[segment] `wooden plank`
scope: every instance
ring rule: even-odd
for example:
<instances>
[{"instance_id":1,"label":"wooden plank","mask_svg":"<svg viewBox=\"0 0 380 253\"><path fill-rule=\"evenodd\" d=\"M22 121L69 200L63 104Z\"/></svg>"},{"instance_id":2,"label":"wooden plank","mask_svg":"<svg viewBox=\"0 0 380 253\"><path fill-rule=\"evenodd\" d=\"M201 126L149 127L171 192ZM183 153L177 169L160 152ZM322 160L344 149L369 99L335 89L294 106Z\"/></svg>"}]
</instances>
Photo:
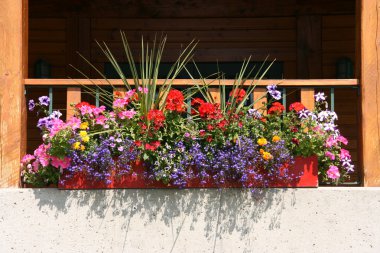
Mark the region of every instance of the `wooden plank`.
<instances>
[{"instance_id":1,"label":"wooden plank","mask_svg":"<svg viewBox=\"0 0 380 253\"><path fill-rule=\"evenodd\" d=\"M67 88L67 97L66 112L67 110L66 119L67 119L71 118L74 114L74 110L72 106L73 105L75 105L81 102L81 88L75 87L71 87Z\"/></svg>"},{"instance_id":2,"label":"wooden plank","mask_svg":"<svg viewBox=\"0 0 380 253\"><path fill-rule=\"evenodd\" d=\"M322 73L321 40L322 42L321 33L321 16L299 16L297 19L297 78L317 78L321 77Z\"/></svg>"},{"instance_id":3,"label":"wooden plank","mask_svg":"<svg viewBox=\"0 0 380 253\"><path fill-rule=\"evenodd\" d=\"M256 87L253 92L254 107L256 109L262 111L263 114L266 114L266 109L265 104L267 103L267 99L266 94L267 96L267 92L266 88Z\"/></svg>"},{"instance_id":4,"label":"wooden plank","mask_svg":"<svg viewBox=\"0 0 380 253\"><path fill-rule=\"evenodd\" d=\"M309 110L313 110L315 106L314 92L314 88L301 88L301 103Z\"/></svg>"},{"instance_id":5,"label":"wooden plank","mask_svg":"<svg viewBox=\"0 0 380 253\"><path fill-rule=\"evenodd\" d=\"M248 29L253 30L278 29L291 29L296 27L295 17L276 17L272 18L268 17L248 18L216 18L208 17L206 18L165 18L161 19L143 18L96 18L92 19L92 25L95 30L143 30L160 31L181 30L185 31L202 30L244 30Z\"/></svg>"},{"instance_id":6,"label":"wooden plank","mask_svg":"<svg viewBox=\"0 0 380 253\"><path fill-rule=\"evenodd\" d=\"M257 86L266 86L270 84L276 84L279 86L304 86L308 87L319 86L357 86L360 82L356 79L266 79L257 81ZM74 86L87 85L91 86L96 84L97 85L109 85L107 81L103 79L36 79L25 79L24 81L25 85L36 86L44 86L48 85L57 86L62 86L67 85ZM173 81L173 85L183 85L185 86L192 85L197 82L202 83L203 82L199 80L187 79L176 79ZM121 79L109 79L108 81L113 85L124 85ZM235 80L229 79L219 81L223 85L233 85L234 81ZM163 83L165 79L158 79L158 83L159 85ZM131 79L126 80L131 84L135 81ZM219 82L214 82L210 85L219 85ZM250 84L251 80L247 80L246 85ZM209 83L213 80L206 80L207 83Z\"/></svg>"},{"instance_id":7,"label":"wooden plank","mask_svg":"<svg viewBox=\"0 0 380 253\"><path fill-rule=\"evenodd\" d=\"M0 3L0 31L1 35L0 46L0 83L0 179L0 187L16 187L20 185L20 161L26 150L26 103L24 95L24 90L23 79L27 77L28 37L28 0L2 0Z\"/></svg>"},{"instance_id":8,"label":"wooden plank","mask_svg":"<svg viewBox=\"0 0 380 253\"><path fill-rule=\"evenodd\" d=\"M168 38L168 41L175 42L182 42L182 43L190 41L194 39L207 42L216 42L239 41L245 40L246 41L296 41L296 32L293 28L288 30L246 30L242 31L236 30L214 31L213 30L207 31L166 31L165 34ZM120 30L96 30L92 32L92 38L101 41L120 41ZM127 37L130 42L140 42L142 36L149 41L152 41L157 35L157 31L127 31L126 33Z\"/></svg>"},{"instance_id":9,"label":"wooden plank","mask_svg":"<svg viewBox=\"0 0 380 253\"><path fill-rule=\"evenodd\" d=\"M379 12L380 4L378 0L367 0L361 2L361 81L362 83L361 88L362 144L362 152L364 176L364 186L380 186L380 54L379 47L380 43L378 39L380 35L380 14Z\"/></svg>"}]
</instances>

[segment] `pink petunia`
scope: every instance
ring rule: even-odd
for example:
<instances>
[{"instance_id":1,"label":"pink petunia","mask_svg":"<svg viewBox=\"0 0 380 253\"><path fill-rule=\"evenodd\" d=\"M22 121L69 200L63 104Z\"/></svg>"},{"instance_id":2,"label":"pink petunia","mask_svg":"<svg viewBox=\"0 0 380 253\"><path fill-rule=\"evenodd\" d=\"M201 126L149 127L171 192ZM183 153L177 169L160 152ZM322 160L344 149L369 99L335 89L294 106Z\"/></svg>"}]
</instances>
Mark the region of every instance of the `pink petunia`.
<instances>
[{"instance_id":1,"label":"pink petunia","mask_svg":"<svg viewBox=\"0 0 380 253\"><path fill-rule=\"evenodd\" d=\"M331 148L331 147L336 145L337 144L337 140L332 136L330 136L326 141L325 145L327 146L325 147Z\"/></svg>"},{"instance_id":2,"label":"pink petunia","mask_svg":"<svg viewBox=\"0 0 380 253\"><path fill-rule=\"evenodd\" d=\"M52 127L51 127L49 136L52 137L54 137L57 132L58 134L58 132L66 127L66 125L62 120L58 119L54 119L50 122L52 122Z\"/></svg>"},{"instance_id":3,"label":"pink petunia","mask_svg":"<svg viewBox=\"0 0 380 253\"><path fill-rule=\"evenodd\" d=\"M341 149L340 154L340 158L341 160L346 159L351 159L351 156L348 150L344 149Z\"/></svg>"},{"instance_id":4,"label":"pink petunia","mask_svg":"<svg viewBox=\"0 0 380 253\"><path fill-rule=\"evenodd\" d=\"M134 118L132 117L136 114L136 110L135 112L132 108L131 110L119 112L118 115L120 119L124 119L128 118L129 119Z\"/></svg>"},{"instance_id":5,"label":"pink petunia","mask_svg":"<svg viewBox=\"0 0 380 253\"><path fill-rule=\"evenodd\" d=\"M113 107L118 108L122 108L129 103L124 99L116 99L113 103Z\"/></svg>"},{"instance_id":6,"label":"pink petunia","mask_svg":"<svg viewBox=\"0 0 380 253\"><path fill-rule=\"evenodd\" d=\"M67 127L68 126L74 130L78 129L79 127L80 129L81 120L78 118L74 116L73 116L67 121L66 125L67 123Z\"/></svg>"},{"instance_id":7,"label":"pink petunia","mask_svg":"<svg viewBox=\"0 0 380 253\"><path fill-rule=\"evenodd\" d=\"M96 107L92 109L95 116L97 116L105 111L106 107L103 105L99 107Z\"/></svg>"},{"instance_id":8,"label":"pink petunia","mask_svg":"<svg viewBox=\"0 0 380 253\"><path fill-rule=\"evenodd\" d=\"M64 159L60 159L57 157L52 156L51 158L51 162L52 166L56 167L57 168L67 169L65 168L69 167L71 160L69 157L65 157Z\"/></svg>"},{"instance_id":9,"label":"pink petunia","mask_svg":"<svg viewBox=\"0 0 380 253\"><path fill-rule=\"evenodd\" d=\"M93 109L92 107L87 105L84 105L79 108L81 112L82 115L91 114L93 113Z\"/></svg>"},{"instance_id":10,"label":"pink petunia","mask_svg":"<svg viewBox=\"0 0 380 253\"><path fill-rule=\"evenodd\" d=\"M338 135L337 141L338 141L344 144L345 145L349 144L348 143L348 140L344 137L340 135L339 137Z\"/></svg>"},{"instance_id":11,"label":"pink petunia","mask_svg":"<svg viewBox=\"0 0 380 253\"><path fill-rule=\"evenodd\" d=\"M22 159L21 162L25 165L29 163L36 158L34 157L36 156L34 156L30 154L26 154Z\"/></svg>"},{"instance_id":12,"label":"pink petunia","mask_svg":"<svg viewBox=\"0 0 380 253\"><path fill-rule=\"evenodd\" d=\"M326 151L325 153L325 157L326 156L330 158L330 160L335 160L335 155L332 153L328 151Z\"/></svg>"},{"instance_id":13,"label":"pink petunia","mask_svg":"<svg viewBox=\"0 0 380 253\"><path fill-rule=\"evenodd\" d=\"M329 168L329 170L327 170L327 176L331 179L336 179L340 177L340 173L338 167L333 165L332 164Z\"/></svg>"},{"instance_id":14,"label":"pink petunia","mask_svg":"<svg viewBox=\"0 0 380 253\"><path fill-rule=\"evenodd\" d=\"M103 125L105 124L105 122L107 119L105 116L101 115L97 117L96 120L96 124Z\"/></svg>"},{"instance_id":15,"label":"pink petunia","mask_svg":"<svg viewBox=\"0 0 380 253\"><path fill-rule=\"evenodd\" d=\"M50 145L41 144L34 152L34 155L42 166L45 167L49 165L50 155L47 154L47 151L50 146Z\"/></svg>"}]
</instances>

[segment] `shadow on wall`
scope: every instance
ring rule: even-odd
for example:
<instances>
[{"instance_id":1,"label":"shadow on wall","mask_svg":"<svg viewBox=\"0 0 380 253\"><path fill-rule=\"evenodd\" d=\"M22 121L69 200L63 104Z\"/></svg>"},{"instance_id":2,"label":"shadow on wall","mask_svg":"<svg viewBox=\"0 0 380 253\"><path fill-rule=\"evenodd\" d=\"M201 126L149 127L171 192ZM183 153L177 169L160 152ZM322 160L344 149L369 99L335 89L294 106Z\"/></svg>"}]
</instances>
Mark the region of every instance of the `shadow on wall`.
<instances>
[{"instance_id":1,"label":"shadow on wall","mask_svg":"<svg viewBox=\"0 0 380 253\"><path fill-rule=\"evenodd\" d=\"M97 190L78 190L70 191L51 189L35 189L34 194L40 210L49 209L54 213L55 217L72 212L77 212L78 216L85 220L95 219L99 220L98 230L104 229L105 224L115 220L121 221L120 227L125 233L125 242L132 222L136 226L141 226L144 230L153 225L171 228L173 235L173 249L179 236L182 231L204 231L204 236L209 242L213 240L215 249L215 241L229 234L238 233L242 240L251 235L255 228L255 224L264 224L259 219L267 219L268 229L280 228L282 211L289 203L285 204L284 195L289 196L289 190L292 197L290 205L295 205L295 190L289 189L258 189L253 192L243 189L191 189L183 190L161 189Z\"/></svg>"}]
</instances>

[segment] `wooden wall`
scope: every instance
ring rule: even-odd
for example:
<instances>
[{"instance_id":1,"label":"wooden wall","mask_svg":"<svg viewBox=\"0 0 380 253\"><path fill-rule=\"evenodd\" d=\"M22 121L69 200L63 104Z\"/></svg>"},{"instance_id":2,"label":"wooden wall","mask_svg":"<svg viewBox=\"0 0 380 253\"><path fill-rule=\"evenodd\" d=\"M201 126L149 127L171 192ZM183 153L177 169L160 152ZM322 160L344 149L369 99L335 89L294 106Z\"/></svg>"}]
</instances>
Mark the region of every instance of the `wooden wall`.
<instances>
[{"instance_id":1,"label":"wooden wall","mask_svg":"<svg viewBox=\"0 0 380 253\"><path fill-rule=\"evenodd\" d=\"M178 55L180 47L195 38L200 41L195 56L196 62L238 62L252 54L255 61L262 61L267 55L282 62L284 67L283 77L288 79L295 78L336 78L336 61L343 56L355 61L355 0L271 0L261 1L257 0L245 1L225 0L221 1L181 0L139 0L114 0L110 1L92 0L69 0L65 1L51 0L30 0L29 67L30 77L34 77L34 64L39 59L44 59L52 65L52 78L82 77L67 65L72 64L84 70L93 77L97 77L81 59L74 52L79 51L102 69L106 60L97 47L94 40L106 41L119 60L125 62L122 52L119 30L125 30L133 49L139 52L141 36L150 41L155 35L168 34L168 42L164 60L170 62ZM353 89L336 89L336 99L335 108L340 117L339 121L343 134L348 136L351 142L350 146L355 162L357 162L358 138L358 92ZM39 137L34 131L29 137L28 147L31 151L35 146ZM299 99L299 90L289 96L289 102ZM57 102L57 108L66 108L61 102ZM28 96L36 97L37 93L29 92ZM29 128L35 128L30 120ZM352 180L357 181L357 175Z\"/></svg>"}]
</instances>

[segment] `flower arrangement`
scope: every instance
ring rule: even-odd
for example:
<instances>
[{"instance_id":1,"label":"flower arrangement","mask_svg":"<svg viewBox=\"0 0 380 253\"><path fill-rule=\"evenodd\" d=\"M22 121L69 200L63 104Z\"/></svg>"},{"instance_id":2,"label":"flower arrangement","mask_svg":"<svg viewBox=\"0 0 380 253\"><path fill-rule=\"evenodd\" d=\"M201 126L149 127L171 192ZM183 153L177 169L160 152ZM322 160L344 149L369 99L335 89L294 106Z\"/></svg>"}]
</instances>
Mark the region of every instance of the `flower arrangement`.
<instances>
[{"instance_id":1,"label":"flower arrangement","mask_svg":"<svg viewBox=\"0 0 380 253\"><path fill-rule=\"evenodd\" d=\"M29 101L29 110L37 110L45 115L37 123L42 132L43 143L34 151L34 155L28 154L21 161L21 174L25 183L40 186L66 181L76 173L84 173L93 180L110 184L110 176L134 175L136 163L142 163L145 169L144 178L184 188L191 179L198 179L201 185L211 180L222 187L225 182L237 182L243 187L255 188L255 181L265 186L269 180L278 179L284 180L301 176L292 174L291 167L296 156L308 157L314 155L318 157L320 179L340 183L353 169L350 154L343 146L347 144L347 139L340 135L336 125L337 115L327 109L326 97L321 93L315 94L316 104L315 110L310 110L298 102L291 104L288 110L277 100L281 99L281 93L274 84L267 87L267 93L272 99L260 109L254 109L252 105L259 101L248 102L256 84L246 85L245 70L248 62L244 62L230 93L226 96L225 87L221 87L221 101L215 101L209 89L209 85L195 85L183 91L172 88L171 83L190 58L192 47L187 47L175 64L167 79L169 82L158 88L157 79L158 66L163 47L162 42L157 50L152 49L149 55L142 55L140 74L136 70L126 39L122 33L124 44L135 81L133 85L129 84L107 48L103 49L126 84L126 93L116 93L112 99L106 91L102 94L103 101L110 109L103 105L98 107L85 102L74 105L75 115L66 121L60 120L61 114L58 110L47 114L48 97L41 97L38 102ZM190 104L184 102L196 93L202 94L201 98L192 98Z\"/></svg>"}]
</instances>

